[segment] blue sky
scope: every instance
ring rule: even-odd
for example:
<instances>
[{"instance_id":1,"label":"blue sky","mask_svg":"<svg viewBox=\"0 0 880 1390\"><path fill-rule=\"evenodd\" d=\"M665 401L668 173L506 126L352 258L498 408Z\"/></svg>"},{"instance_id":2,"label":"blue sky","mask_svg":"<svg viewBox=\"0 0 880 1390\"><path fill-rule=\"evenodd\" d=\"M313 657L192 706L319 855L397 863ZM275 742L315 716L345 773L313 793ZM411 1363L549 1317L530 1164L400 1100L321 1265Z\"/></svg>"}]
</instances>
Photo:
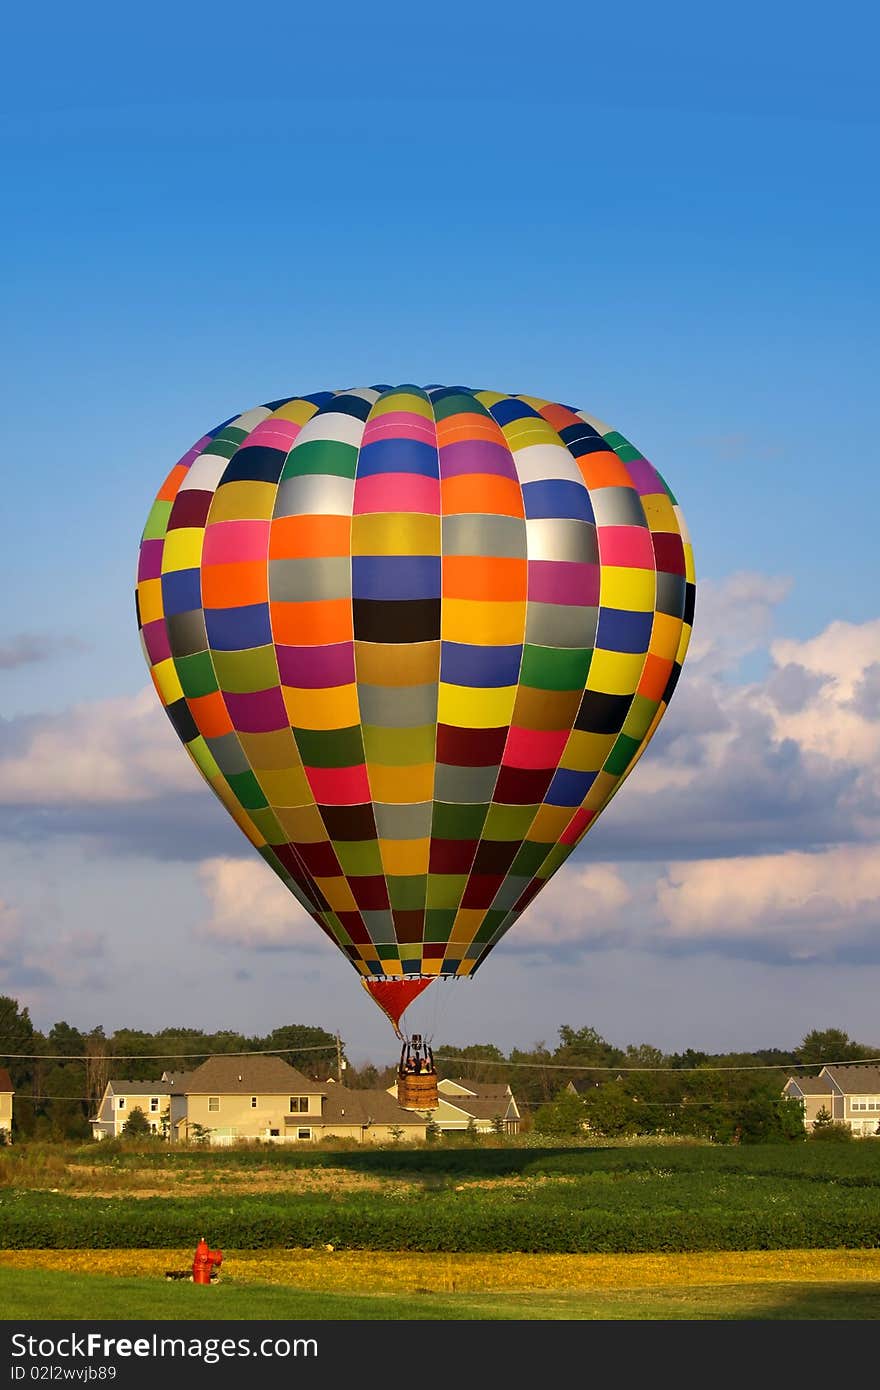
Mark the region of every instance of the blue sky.
<instances>
[{"instance_id":1,"label":"blue sky","mask_svg":"<svg viewBox=\"0 0 880 1390\"><path fill-rule=\"evenodd\" d=\"M511 933L474 984L448 987L450 1041L552 1042L559 1023L594 1024L614 1040L700 1046L792 1043L813 1025L871 1035L880 963L871 857L878 819L877 389L878 99L873 65L879 26L870 6L819 7L629 7L621 14L550 3L531 13L488 4L460 13L397 5L312 11L260 5L154 6L143 19L106 5L12 17L2 111L6 522L0 635L0 989L28 1002L39 1022L222 1022L246 1029L298 1020L340 1027L354 1051L382 1053L386 1032L345 964L306 944L258 940L217 911L217 862L245 864L248 848L199 786L148 697L130 597L140 528L167 467L208 427L242 408L289 393L379 381L452 381L563 400L606 419L637 443L678 493L694 539L699 584L695 650L660 736L567 873L595 873L596 924L565 923L561 899L519 943ZM790 871L789 906L767 894ZM747 879L753 896L729 903Z\"/></svg>"}]
</instances>

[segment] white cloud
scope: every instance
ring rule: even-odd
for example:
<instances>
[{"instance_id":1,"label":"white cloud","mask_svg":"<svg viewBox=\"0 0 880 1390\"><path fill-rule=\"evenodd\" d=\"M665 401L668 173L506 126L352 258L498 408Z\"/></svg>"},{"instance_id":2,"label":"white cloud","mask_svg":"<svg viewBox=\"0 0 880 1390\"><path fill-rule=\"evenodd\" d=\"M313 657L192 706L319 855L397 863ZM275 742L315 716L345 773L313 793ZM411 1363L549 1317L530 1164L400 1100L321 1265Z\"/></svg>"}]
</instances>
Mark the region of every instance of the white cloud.
<instances>
[{"instance_id":1,"label":"white cloud","mask_svg":"<svg viewBox=\"0 0 880 1390\"><path fill-rule=\"evenodd\" d=\"M809 959L835 953L841 946L857 946L876 937L880 918L880 855L874 845L835 847L812 853L794 852L673 864L657 885L657 902L661 919L661 937L669 942L749 943L763 950L772 947L795 959Z\"/></svg>"},{"instance_id":2,"label":"white cloud","mask_svg":"<svg viewBox=\"0 0 880 1390\"><path fill-rule=\"evenodd\" d=\"M7 747L0 756L0 800L7 805L36 805L43 806L138 802L155 798L169 791L191 791L200 779L160 706L152 686L131 697L121 697L77 705L62 715L18 721L7 726L4 741Z\"/></svg>"},{"instance_id":3,"label":"white cloud","mask_svg":"<svg viewBox=\"0 0 880 1390\"><path fill-rule=\"evenodd\" d=\"M624 853L646 856L661 847L675 859L705 854L710 845L718 854L817 847L880 837L880 719L875 717L880 687L880 619L858 624L835 622L811 639L769 639L770 667L760 679L745 683L733 678L749 641L750 622L735 639L723 615L742 601L745 611L753 610L761 646L766 640L774 603L784 595L786 585L754 576L737 576L714 589L715 614L704 615L702 650L688 656L680 683L655 738L627 784L587 837L591 845L601 844L610 859Z\"/></svg>"},{"instance_id":4,"label":"white cloud","mask_svg":"<svg viewBox=\"0 0 880 1390\"><path fill-rule=\"evenodd\" d=\"M260 949L293 949L311 952L336 949L301 905L264 861L229 858L214 858L204 861L199 868L199 876L211 906L210 916L199 930L199 935L228 945Z\"/></svg>"},{"instance_id":5,"label":"white cloud","mask_svg":"<svg viewBox=\"0 0 880 1390\"><path fill-rule=\"evenodd\" d=\"M626 882L620 869L606 863L582 867L568 861L540 892L504 938L512 947L529 948L594 944L607 938L619 939L624 911L632 902L633 890Z\"/></svg>"},{"instance_id":6,"label":"white cloud","mask_svg":"<svg viewBox=\"0 0 880 1390\"><path fill-rule=\"evenodd\" d=\"M784 576L771 576L753 572L739 572L720 582L709 580L698 582L693 636L687 660L689 668L715 674L735 668L743 657L767 645L771 635L775 610L791 591L792 579Z\"/></svg>"},{"instance_id":7,"label":"white cloud","mask_svg":"<svg viewBox=\"0 0 880 1390\"><path fill-rule=\"evenodd\" d=\"M864 696L871 691L880 656L880 623L880 619L860 624L834 622L814 638L804 641L778 639L771 644L770 652L776 667L782 669L793 664L820 682L799 710L778 709L762 692L762 703L773 715L778 735L795 739L799 746L823 757L862 766L876 759L880 751L880 724Z\"/></svg>"}]
</instances>

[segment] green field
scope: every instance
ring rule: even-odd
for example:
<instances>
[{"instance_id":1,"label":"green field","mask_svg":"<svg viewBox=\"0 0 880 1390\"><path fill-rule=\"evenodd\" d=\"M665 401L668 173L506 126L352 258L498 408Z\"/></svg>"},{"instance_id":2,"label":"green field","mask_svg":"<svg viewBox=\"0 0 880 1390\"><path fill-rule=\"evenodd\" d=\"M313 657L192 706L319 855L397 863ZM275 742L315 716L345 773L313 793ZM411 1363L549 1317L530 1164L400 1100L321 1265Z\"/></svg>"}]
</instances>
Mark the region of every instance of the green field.
<instances>
[{"instance_id":1,"label":"green field","mask_svg":"<svg viewBox=\"0 0 880 1390\"><path fill-rule=\"evenodd\" d=\"M44 1172L24 1155L3 1161L0 1224L6 1248L144 1248L185 1244L204 1231L215 1244L244 1249L333 1246L340 1250L507 1252L617 1252L841 1248L870 1249L880 1244L880 1143L865 1141L846 1145L799 1144L745 1147L695 1145L530 1149L394 1150L319 1153L250 1151L101 1153L105 1145L90 1146L87 1165L78 1154Z\"/></svg>"}]
</instances>

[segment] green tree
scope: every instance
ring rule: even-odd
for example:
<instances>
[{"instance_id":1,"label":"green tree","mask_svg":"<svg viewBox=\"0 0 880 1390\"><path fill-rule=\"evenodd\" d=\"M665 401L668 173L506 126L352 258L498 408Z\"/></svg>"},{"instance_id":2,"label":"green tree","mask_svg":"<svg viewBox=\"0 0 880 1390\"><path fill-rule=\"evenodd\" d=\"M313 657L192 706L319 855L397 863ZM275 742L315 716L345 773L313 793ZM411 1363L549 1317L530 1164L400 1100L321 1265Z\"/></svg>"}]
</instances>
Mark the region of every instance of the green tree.
<instances>
[{"instance_id":1,"label":"green tree","mask_svg":"<svg viewBox=\"0 0 880 1390\"><path fill-rule=\"evenodd\" d=\"M542 1040L534 1043L529 1050L513 1049L510 1054L514 1078L511 1084L519 1099L529 1105L538 1105L552 1100L559 1087L559 1073L553 1069L553 1055ZM495 1081L507 1079L496 1068Z\"/></svg>"},{"instance_id":2,"label":"green tree","mask_svg":"<svg viewBox=\"0 0 880 1390\"><path fill-rule=\"evenodd\" d=\"M91 1134L87 1114L88 1106L85 1100L85 1070L82 1062L73 1062L65 1064L49 1063L44 1077L45 1099L42 1106L42 1116L46 1125L41 1127L50 1139L57 1141L65 1139L86 1138Z\"/></svg>"},{"instance_id":3,"label":"green tree","mask_svg":"<svg viewBox=\"0 0 880 1390\"><path fill-rule=\"evenodd\" d=\"M135 1105L131 1110L122 1128L122 1133L128 1137L139 1138L151 1135L150 1122L141 1108Z\"/></svg>"},{"instance_id":4,"label":"green tree","mask_svg":"<svg viewBox=\"0 0 880 1390\"><path fill-rule=\"evenodd\" d=\"M663 1066L665 1061L664 1054L657 1048L645 1042L636 1046L631 1044L626 1047L624 1063L627 1067L643 1069L654 1069Z\"/></svg>"},{"instance_id":5,"label":"green tree","mask_svg":"<svg viewBox=\"0 0 880 1390\"><path fill-rule=\"evenodd\" d=\"M504 1054L493 1044L475 1044L464 1047L444 1046L435 1050L434 1055L438 1073L441 1077L476 1081L497 1082L503 1080L503 1070L496 1064L504 1062Z\"/></svg>"},{"instance_id":6,"label":"green tree","mask_svg":"<svg viewBox=\"0 0 880 1390\"><path fill-rule=\"evenodd\" d=\"M35 1045L35 1031L26 1006L22 1008L13 997L2 995L0 999L0 1064L8 1068L15 1090L30 1088L34 1069L32 1060L19 1054L33 1054L37 1049Z\"/></svg>"},{"instance_id":7,"label":"green tree","mask_svg":"<svg viewBox=\"0 0 880 1390\"><path fill-rule=\"evenodd\" d=\"M558 1091L554 1099L541 1106L536 1110L533 1121L533 1127L536 1132L547 1136L578 1137L583 1135L587 1115L584 1101L581 1097L566 1087Z\"/></svg>"},{"instance_id":8,"label":"green tree","mask_svg":"<svg viewBox=\"0 0 880 1390\"><path fill-rule=\"evenodd\" d=\"M584 1105L590 1130L606 1137L616 1137L639 1132L644 1112L639 1112L639 1103L622 1082L614 1079L585 1093Z\"/></svg>"},{"instance_id":9,"label":"green tree","mask_svg":"<svg viewBox=\"0 0 880 1390\"><path fill-rule=\"evenodd\" d=\"M810 1142L849 1142L854 1140L853 1133L849 1125L838 1121L831 1121L830 1123L816 1128L815 1123L810 1138Z\"/></svg>"},{"instance_id":10,"label":"green tree","mask_svg":"<svg viewBox=\"0 0 880 1390\"><path fill-rule=\"evenodd\" d=\"M583 1027L576 1030L565 1024L559 1027L559 1043L553 1054L553 1066L565 1067L573 1081L604 1080L610 1067L616 1067L623 1063L625 1055L622 1050L611 1045L592 1027ZM597 1070L590 1071L591 1063Z\"/></svg>"},{"instance_id":11,"label":"green tree","mask_svg":"<svg viewBox=\"0 0 880 1390\"><path fill-rule=\"evenodd\" d=\"M773 1099L757 1096L739 1103L733 1110L727 1123L732 1129L732 1136L743 1144L776 1143L787 1141L798 1142L805 1139L806 1133L803 1122L802 1103L792 1098Z\"/></svg>"},{"instance_id":12,"label":"green tree","mask_svg":"<svg viewBox=\"0 0 880 1390\"><path fill-rule=\"evenodd\" d=\"M153 1054L166 1050L158 1046L154 1035L140 1030L124 1028L115 1031L109 1041L108 1053L115 1058L109 1067L113 1076L134 1080L150 1080L160 1075L164 1067L174 1067L174 1063L154 1059Z\"/></svg>"},{"instance_id":13,"label":"green tree","mask_svg":"<svg viewBox=\"0 0 880 1390\"><path fill-rule=\"evenodd\" d=\"M854 1041L841 1029L831 1028L823 1030L813 1030L807 1034L800 1045L797 1055L799 1062L820 1065L836 1061L857 1061L871 1055L871 1050Z\"/></svg>"},{"instance_id":14,"label":"green tree","mask_svg":"<svg viewBox=\"0 0 880 1390\"><path fill-rule=\"evenodd\" d=\"M276 1028L263 1039L253 1039L254 1050L281 1050L284 1060L308 1076L324 1080L331 1075L336 1076L337 1052L336 1035L316 1025L288 1024ZM342 1054L344 1060L345 1055L343 1046Z\"/></svg>"},{"instance_id":15,"label":"green tree","mask_svg":"<svg viewBox=\"0 0 880 1390\"><path fill-rule=\"evenodd\" d=\"M706 1065L710 1061L709 1054L689 1048L682 1053L672 1054L666 1059L667 1065L675 1069L690 1070Z\"/></svg>"},{"instance_id":16,"label":"green tree","mask_svg":"<svg viewBox=\"0 0 880 1390\"><path fill-rule=\"evenodd\" d=\"M86 1050L86 1041L84 1035L65 1021L61 1021L53 1025L47 1037L48 1049L54 1060L67 1056L76 1061L81 1060Z\"/></svg>"}]
</instances>

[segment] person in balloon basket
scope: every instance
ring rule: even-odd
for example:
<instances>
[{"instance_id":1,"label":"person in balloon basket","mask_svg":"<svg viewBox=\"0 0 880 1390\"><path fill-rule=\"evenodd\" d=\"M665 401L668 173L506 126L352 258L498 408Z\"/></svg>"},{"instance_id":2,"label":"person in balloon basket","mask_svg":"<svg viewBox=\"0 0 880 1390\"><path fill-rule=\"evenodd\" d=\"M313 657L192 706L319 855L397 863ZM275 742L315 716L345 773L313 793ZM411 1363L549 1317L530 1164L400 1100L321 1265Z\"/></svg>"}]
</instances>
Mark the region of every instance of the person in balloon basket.
<instances>
[{"instance_id":1,"label":"person in balloon basket","mask_svg":"<svg viewBox=\"0 0 880 1390\"><path fill-rule=\"evenodd\" d=\"M400 1071L401 1075L426 1074L434 1074L434 1064L432 1050L427 1044L422 1041L421 1035L415 1034L410 1042L405 1043L401 1053Z\"/></svg>"}]
</instances>

